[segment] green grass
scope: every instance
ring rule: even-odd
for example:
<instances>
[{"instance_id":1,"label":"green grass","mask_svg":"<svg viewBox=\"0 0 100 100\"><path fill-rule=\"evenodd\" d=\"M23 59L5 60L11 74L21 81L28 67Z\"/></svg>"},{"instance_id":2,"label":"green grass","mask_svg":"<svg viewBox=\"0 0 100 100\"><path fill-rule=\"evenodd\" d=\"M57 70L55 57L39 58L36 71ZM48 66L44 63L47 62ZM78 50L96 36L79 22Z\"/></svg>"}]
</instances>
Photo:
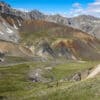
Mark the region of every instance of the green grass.
<instances>
[{"instance_id":1,"label":"green grass","mask_svg":"<svg viewBox=\"0 0 100 100\"><path fill-rule=\"evenodd\" d=\"M24 43L28 44L33 45L34 41L36 41L38 38L38 40L46 37L47 38L51 37L48 33L48 31L39 31L41 32L28 33L21 33L21 36L22 38L20 42L23 43Z\"/></svg>"},{"instance_id":2,"label":"green grass","mask_svg":"<svg viewBox=\"0 0 100 100\"><path fill-rule=\"evenodd\" d=\"M25 62L29 61L29 58L21 57L10 56L6 56L5 61L7 63L14 63Z\"/></svg>"},{"instance_id":3,"label":"green grass","mask_svg":"<svg viewBox=\"0 0 100 100\"><path fill-rule=\"evenodd\" d=\"M64 64L61 65L57 65L56 67L54 67L52 71L56 78L57 80L58 78L58 80L71 75L75 73L76 72L81 71L86 69L91 68L97 65L99 62L93 62L89 61L91 62L82 62L84 63L80 62L68 62Z\"/></svg>"},{"instance_id":4,"label":"green grass","mask_svg":"<svg viewBox=\"0 0 100 100\"><path fill-rule=\"evenodd\" d=\"M53 87L48 87L48 84L46 83L34 83L28 79L28 73L30 70L34 70L36 68L40 68L42 69L46 67L50 66L51 62L42 63L40 62L34 63L36 62L31 62L31 63L15 65L16 66L9 66L3 67L5 66L0 66L0 96L2 96L6 97L7 100L66 100L66 98L68 98L67 100L94 100L92 99L86 99L87 97L87 96L82 99L74 99L75 97L78 98L80 96L85 96L85 92L88 96L88 90L86 90L84 89L86 88L88 89L86 85L85 86L80 83L75 83L67 82L59 83L59 87L56 86L56 81L51 83ZM64 77L71 75L71 74L76 72L80 70L86 69L94 66L98 64L100 62L87 62L83 63L75 62L67 62L63 64L62 63L58 65L55 65L51 73L44 73L47 76L45 77L49 77L51 75L48 75L52 73L57 80L58 80ZM90 95L92 95L92 94L94 91L89 90ZM79 95L78 92L75 92L76 91L78 91L78 85L79 87ZM71 95L70 93L72 93L72 99L70 99ZM99 80L98 79L97 85L99 84ZM91 81L87 83L86 84L87 84L91 83ZM71 88L67 90L68 87L70 87ZM81 92L82 88L84 91ZM82 84L85 84L85 83L82 82ZM96 100L100 100L98 99L93 99ZM75 89L72 88L75 87ZM100 89L99 86L98 88ZM75 93L74 95L74 91Z\"/></svg>"},{"instance_id":5,"label":"green grass","mask_svg":"<svg viewBox=\"0 0 100 100\"><path fill-rule=\"evenodd\" d=\"M52 90L49 90L49 92L45 91L46 93L42 95L37 97L36 100L100 100L100 77L98 77L96 78L91 80L83 81L67 86L69 85L67 85L63 87L61 87L61 86L57 88L53 88Z\"/></svg>"},{"instance_id":6,"label":"green grass","mask_svg":"<svg viewBox=\"0 0 100 100\"><path fill-rule=\"evenodd\" d=\"M10 67L11 66L7 67L3 67L5 68L1 67L0 70L1 75L0 80L0 93L6 92L9 91L15 91L23 88L21 88L22 86L22 81L24 83L26 78L25 75L28 71L29 70L29 66L28 66L24 64L20 64L22 65L18 65Z\"/></svg>"},{"instance_id":7,"label":"green grass","mask_svg":"<svg viewBox=\"0 0 100 100\"><path fill-rule=\"evenodd\" d=\"M26 97L26 93L28 97L29 94L27 93L33 90L34 91L39 89L42 88L42 82L41 84L39 83L33 83L30 81L29 80L27 76L28 72L31 68L33 68L37 66L37 64L31 63L29 64L22 64L14 66L2 67L0 67L0 76L1 74L0 79L0 96L8 97L8 99L6 100L15 100L19 99L17 100L22 100L21 97L22 95L23 99L25 95Z\"/></svg>"}]
</instances>

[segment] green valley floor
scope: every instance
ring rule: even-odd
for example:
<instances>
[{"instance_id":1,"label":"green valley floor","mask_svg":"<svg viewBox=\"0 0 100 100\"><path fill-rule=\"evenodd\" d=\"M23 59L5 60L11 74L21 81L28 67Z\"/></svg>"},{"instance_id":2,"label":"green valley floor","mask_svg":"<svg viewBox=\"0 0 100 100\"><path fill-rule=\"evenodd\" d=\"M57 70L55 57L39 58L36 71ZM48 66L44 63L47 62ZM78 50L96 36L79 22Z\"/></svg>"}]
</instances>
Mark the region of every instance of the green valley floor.
<instances>
[{"instance_id":1,"label":"green valley floor","mask_svg":"<svg viewBox=\"0 0 100 100\"><path fill-rule=\"evenodd\" d=\"M67 61L62 63L46 62L29 62L21 64L20 62L20 64L5 66L1 65L0 68L0 100L100 100L100 77L98 76L93 79L83 80L76 82L66 81L62 81L60 80L71 75L76 72L90 68L92 68L100 63L100 62L87 61L83 62ZM30 80L28 76L29 72L38 68L39 69L45 69L50 67L52 67L52 68L49 73L44 72L44 76L47 77L51 77L52 75L55 77L54 81L48 82L34 82Z\"/></svg>"}]
</instances>

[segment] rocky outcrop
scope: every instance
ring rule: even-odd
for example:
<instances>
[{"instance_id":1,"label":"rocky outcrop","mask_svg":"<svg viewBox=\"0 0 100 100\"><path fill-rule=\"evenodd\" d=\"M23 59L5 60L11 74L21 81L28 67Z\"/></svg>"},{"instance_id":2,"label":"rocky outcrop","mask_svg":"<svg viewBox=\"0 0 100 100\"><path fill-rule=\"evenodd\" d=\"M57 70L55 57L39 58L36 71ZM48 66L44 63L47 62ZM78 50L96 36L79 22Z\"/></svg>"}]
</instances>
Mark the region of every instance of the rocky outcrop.
<instances>
[{"instance_id":1,"label":"rocky outcrop","mask_svg":"<svg viewBox=\"0 0 100 100\"><path fill-rule=\"evenodd\" d=\"M51 65L50 67L46 67L43 69L37 68L39 69L34 69L29 71L28 76L29 80L33 81L34 82L39 82L48 83L53 81L57 81L56 80L53 74L50 74L52 71L52 67L53 68ZM100 64L98 65L94 68L91 68L80 71L75 73L60 80L58 81L60 82L71 81L72 82L76 81L80 81L92 78L97 77L95 76L100 75ZM45 76L47 75L46 73L48 73L49 76L49 74L51 75L49 77Z\"/></svg>"},{"instance_id":2,"label":"rocky outcrop","mask_svg":"<svg viewBox=\"0 0 100 100\"><path fill-rule=\"evenodd\" d=\"M68 77L63 79L63 81L80 81L86 79L91 73L93 69L94 68L90 68L79 72L77 72Z\"/></svg>"},{"instance_id":3,"label":"rocky outcrop","mask_svg":"<svg viewBox=\"0 0 100 100\"><path fill-rule=\"evenodd\" d=\"M87 77L86 79L88 79L96 77L98 75L100 75L100 64L96 66Z\"/></svg>"},{"instance_id":4,"label":"rocky outcrop","mask_svg":"<svg viewBox=\"0 0 100 100\"><path fill-rule=\"evenodd\" d=\"M4 62L5 54L6 53L0 52L0 62Z\"/></svg>"},{"instance_id":5,"label":"rocky outcrop","mask_svg":"<svg viewBox=\"0 0 100 100\"><path fill-rule=\"evenodd\" d=\"M1 40L10 41L16 43L18 42L20 38L18 34L18 30L17 27L13 21L12 25L14 26L9 25L11 24L9 23L2 17L0 17L0 38Z\"/></svg>"},{"instance_id":6,"label":"rocky outcrop","mask_svg":"<svg viewBox=\"0 0 100 100\"><path fill-rule=\"evenodd\" d=\"M97 76L98 75L100 75L100 64L96 66L97 67L86 69L88 70L84 70L76 73L67 78L63 79L65 80L70 81L79 81L93 78Z\"/></svg>"},{"instance_id":7,"label":"rocky outcrop","mask_svg":"<svg viewBox=\"0 0 100 100\"><path fill-rule=\"evenodd\" d=\"M33 82L38 82L47 83L53 81L54 79L52 75L48 76L50 73L51 72L47 70L49 69L43 69L37 68L39 69L31 69L28 74L29 81L30 80Z\"/></svg>"}]
</instances>

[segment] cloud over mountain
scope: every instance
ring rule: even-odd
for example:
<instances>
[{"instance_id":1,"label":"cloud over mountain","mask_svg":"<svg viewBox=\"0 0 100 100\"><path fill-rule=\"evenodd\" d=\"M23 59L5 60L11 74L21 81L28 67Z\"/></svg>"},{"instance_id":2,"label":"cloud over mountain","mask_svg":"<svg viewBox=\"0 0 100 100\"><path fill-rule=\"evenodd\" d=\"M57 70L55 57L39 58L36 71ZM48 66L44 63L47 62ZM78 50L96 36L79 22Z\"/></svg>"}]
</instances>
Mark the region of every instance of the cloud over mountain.
<instances>
[{"instance_id":1,"label":"cloud over mountain","mask_svg":"<svg viewBox=\"0 0 100 100\"><path fill-rule=\"evenodd\" d=\"M72 5L72 9L70 9L70 16L76 16L82 14L92 15L98 17L100 17L100 0L95 0L95 2L89 3L88 2L87 7L84 8L82 4L78 3L75 3Z\"/></svg>"}]
</instances>

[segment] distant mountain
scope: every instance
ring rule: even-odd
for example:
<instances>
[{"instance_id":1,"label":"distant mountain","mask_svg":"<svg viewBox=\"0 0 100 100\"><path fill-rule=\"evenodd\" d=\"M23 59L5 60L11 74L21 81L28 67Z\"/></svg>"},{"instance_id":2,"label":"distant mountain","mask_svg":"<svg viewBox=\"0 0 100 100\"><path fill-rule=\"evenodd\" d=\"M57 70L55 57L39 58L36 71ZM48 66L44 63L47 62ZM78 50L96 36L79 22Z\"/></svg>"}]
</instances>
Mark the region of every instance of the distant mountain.
<instances>
[{"instance_id":1,"label":"distant mountain","mask_svg":"<svg viewBox=\"0 0 100 100\"><path fill-rule=\"evenodd\" d=\"M67 18L62 16L58 14L59 15L43 15L45 14L38 12L40 11L32 11L31 14L32 17L30 18L34 19L45 20L45 21L57 23L63 25L71 26L71 27L79 29L90 34L91 34L100 39L100 19L89 15L82 15L75 17L71 18Z\"/></svg>"},{"instance_id":2,"label":"distant mountain","mask_svg":"<svg viewBox=\"0 0 100 100\"><path fill-rule=\"evenodd\" d=\"M28 14L32 20L33 19L41 20L45 18L45 15L37 10L33 10L33 11L28 12Z\"/></svg>"},{"instance_id":3,"label":"distant mountain","mask_svg":"<svg viewBox=\"0 0 100 100\"><path fill-rule=\"evenodd\" d=\"M71 26L75 28L81 29L83 31L91 34L100 39L100 19L92 16L86 15L80 15L80 16L72 18L69 19L70 23L70 27Z\"/></svg>"},{"instance_id":4,"label":"distant mountain","mask_svg":"<svg viewBox=\"0 0 100 100\"><path fill-rule=\"evenodd\" d=\"M45 21L53 22L64 25L68 25L69 24L69 20L65 17L60 16L62 15L56 14L58 15L49 15L45 16L45 20L44 18Z\"/></svg>"},{"instance_id":5,"label":"distant mountain","mask_svg":"<svg viewBox=\"0 0 100 100\"><path fill-rule=\"evenodd\" d=\"M54 16L46 16L44 20L51 22L59 23L59 24L71 26L71 27L79 29L90 34L91 34L100 39L100 19L92 16L86 15L81 15L77 17L69 18L63 17L60 15L61 16L57 15L52 15Z\"/></svg>"}]
</instances>

